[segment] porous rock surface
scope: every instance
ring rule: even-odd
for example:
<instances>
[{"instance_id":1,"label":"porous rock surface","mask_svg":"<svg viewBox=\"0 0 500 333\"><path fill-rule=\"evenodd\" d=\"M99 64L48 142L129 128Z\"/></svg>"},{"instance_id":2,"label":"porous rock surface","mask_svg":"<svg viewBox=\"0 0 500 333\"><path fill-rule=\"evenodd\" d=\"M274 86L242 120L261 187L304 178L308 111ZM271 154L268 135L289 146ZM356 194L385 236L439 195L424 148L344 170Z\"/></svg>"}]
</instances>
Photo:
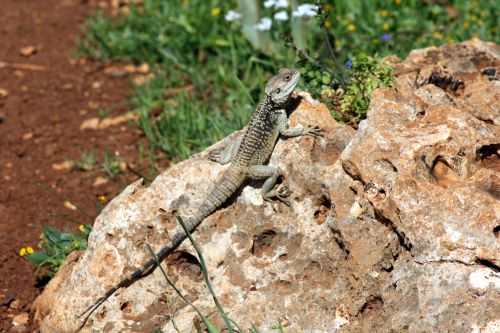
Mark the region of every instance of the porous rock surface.
<instances>
[{"instance_id":1,"label":"porous rock surface","mask_svg":"<svg viewBox=\"0 0 500 333\"><path fill-rule=\"evenodd\" d=\"M269 163L283 169L285 182L293 192L291 208L278 204L274 208L259 196L259 183L251 182L218 211L204 221L193 235L203 250L212 285L230 317L247 329L252 322L264 332L269 332L276 319L282 318L286 332L498 332L500 328L500 243L500 189L499 46L473 39L465 43L413 51L405 61L393 60L397 69L397 88L378 89L373 95L367 120L362 121L357 132L334 122L324 106L313 101L305 93L291 117L291 125L319 126L325 130L325 138L301 137L279 141ZM147 188L138 181L129 186L107 206L96 220L87 251L72 255L35 303L33 310L43 332L76 332L81 322L75 317L114 284L149 258L146 243L158 249L169 239L169 233L176 225L174 215L187 216L203 199L226 168L206 159L208 152L226 145L230 138L167 170ZM170 320L173 316L180 332L193 332L196 313L179 298L158 270L114 295L93 314L80 332L175 332ZM193 247L185 243L162 264L171 279L216 325L223 326L203 281Z\"/></svg>"}]
</instances>

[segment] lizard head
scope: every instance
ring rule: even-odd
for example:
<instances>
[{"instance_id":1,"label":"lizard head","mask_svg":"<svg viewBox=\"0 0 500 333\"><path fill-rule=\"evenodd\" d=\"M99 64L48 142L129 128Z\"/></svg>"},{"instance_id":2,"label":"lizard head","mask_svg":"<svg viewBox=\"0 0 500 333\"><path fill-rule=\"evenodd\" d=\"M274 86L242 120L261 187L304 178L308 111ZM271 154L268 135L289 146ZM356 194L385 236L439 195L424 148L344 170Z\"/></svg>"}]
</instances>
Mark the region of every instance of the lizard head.
<instances>
[{"instance_id":1,"label":"lizard head","mask_svg":"<svg viewBox=\"0 0 500 333\"><path fill-rule=\"evenodd\" d=\"M282 105L286 103L297 84L300 78L300 74L298 70L292 69L282 68L278 74L270 79L266 85L265 91L266 95L270 96L273 102L279 105Z\"/></svg>"}]
</instances>

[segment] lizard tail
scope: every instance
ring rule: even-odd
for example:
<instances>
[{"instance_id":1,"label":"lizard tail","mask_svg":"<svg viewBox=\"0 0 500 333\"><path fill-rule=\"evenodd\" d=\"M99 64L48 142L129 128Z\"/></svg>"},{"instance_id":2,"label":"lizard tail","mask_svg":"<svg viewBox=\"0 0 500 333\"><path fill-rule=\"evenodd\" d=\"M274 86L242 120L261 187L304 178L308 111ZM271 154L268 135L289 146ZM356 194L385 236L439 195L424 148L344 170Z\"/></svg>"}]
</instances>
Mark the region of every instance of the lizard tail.
<instances>
[{"instance_id":1,"label":"lizard tail","mask_svg":"<svg viewBox=\"0 0 500 333\"><path fill-rule=\"evenodd\" d=\"M243 183L245 179L245 174L237 170L229 169L207 197L195 215L187 220L186 225L187 229L191 232L209 215L221 206L228 198L232 196ZM107 290L105 294L101 297L77 317L80 318L86 314L85 319L80 327L83 327L90 316L96 309L117 291L122 288L130 285L137 280L152 273L157 267L156 260L152 258L141 267L133 272L127 277L111 288ZM188 237L182 228L177 230L171 238L169 243L155 254L159 262L162 261Z\"/></svg>"}]
</instances>

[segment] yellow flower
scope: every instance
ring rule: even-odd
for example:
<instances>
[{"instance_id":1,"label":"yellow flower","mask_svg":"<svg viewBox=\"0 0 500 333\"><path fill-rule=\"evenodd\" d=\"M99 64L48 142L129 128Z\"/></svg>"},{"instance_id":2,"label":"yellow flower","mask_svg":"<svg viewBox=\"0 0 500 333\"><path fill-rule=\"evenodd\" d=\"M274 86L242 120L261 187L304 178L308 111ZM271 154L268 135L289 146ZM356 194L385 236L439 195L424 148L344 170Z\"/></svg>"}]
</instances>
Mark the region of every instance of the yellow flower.
<instances>
[{"instance_id":1,"label":"yellow flower","mask_svg":"<svg viewBox=\"0 0 500 333\"><path fill-rule=\"evenodd\" d=\"M347 28L349 31L354 31L356 30L356 26L355 25L351 23L351 24L348 25Z\"/></svg>"},{"instance_id":2,"label":"yellow flower","mask_svg":"<svg viewBox=\"0 0 500 333\"><path fill-rule=\"evenodd\" d=\"M388 23L384 23L382 26L382 28L385 32L386 31L390 29L390 25Z\"/></svg>"},{"instance_id":3,"label":"yellow flower","mask_svg":"<svg viewBox=\"0 0 500 333\"><path fill-rule=\"evenodd\" d=\"M433 37L437 39L442 39L443 37L443 36L440 32L436 31L433 33Z\"/></svg>"},{"instance_id":4,"label":"yellow flower","mask_svg":"<svg viewBox=\"0 0 500 333\"><path fill-rule=\"evenodd\" d=\"M479 18L475 15L472 15L471 17L472 21L476 22L478 19Z\"/></svg>"},{"instance_id":5,"label":"yellow flower","mask_svg":"<svg viewBox=\"0 0 500 333\"><path fill-rule=\"evenodd\" d=\"M331 25L331 21L327 20L325 23L325 27L329 29L330 27L331 29L332 23Z\"/></svg>"},{"instance_id":6,"label":"yellow flower","mask_svg":"<svg viewBox=\"0 0 500 333\"><path fill-rule=\"evenodd\" d=\"M183 4L185 7L189 5L189 0L183 0Z\"/></svg>"},{"instance_id":7,"label":"yellow flower","mask_svg":"<svg viewBox=\"0 0 500 333\"><path fill-rule=\"evenodd\" d=\"M85 233L86 229L84 225L81 225L80 224L79 229L81 233Z\"/></svg>"},{"instance_id":8,"label":"yellow flower","mask_svg":"<svg viewBox=\"0 0 500 333\"><path fill-rule=\"evenodd\" d=\"M70 252L70 248L67 246L65 246L64 249L66 252Z\"/></svg>"},{"instance_id":9,"label":"yellow flower","mask_svg":"<svg viewBox=\"0 0 500 333\"><path fill-rule=\"evenodd\" d=\"M450 44L454 43L455 41L451 36L447 36L447 43Z\"/></svg>"},{"instance_id":10,"label":"yellow flower","mask_svg":"<svg viewBox=\"0 0 500 333\"><path fill-rule=\"evenodd\" d=\"M99 195L98 198L99 201L106 201L106 196L104 195Z\"/></svg>"},{"instance_id":11,"label":"yellow flower","mask_svg":"<svg viewBox=\"0 0 500 333\"><path fill-rule=\"evenodd\" d=\"M331 9L331 5L329 4L323 4L322 6L323 10L328 11Z\"/></svg>"},{"instance_id":12,"label":"yellow flower","mask_svg":"<svg viewBox=\"0 0 500 333\"><path fill-rule=\"evenodd\" d=\"M373 44L375 45L379 44L379 39L377 38L373 38L372 41Z\"/></svg>"},{"instance_id":13,"label":"yellow flower","mask_svg":"<svg viewBox=\"0 0 500 333\"><path fill-rule=\"evenodd\" d=\"M388 16L388 12L385 10L383 10L379 12L379 15L382 17L386 17Z\"/></svg>"},{"instance_id":14,"label":"yellow flower","mask_svg":"<svg viewBox=\"0 0 500 333\"><path fill-rule=\"evenodd\" d=\"M34 249L30 246L25 247L21 248L19 252L20 256L24 256L29 255L34 253Z\"/></svg>"},{"instance_id":15,"label":"yellow flower","mask_svg":"<svg viewBox=\"0 0 500 333\"><path fill-rule=\"evenodd\" d=\"M217 16L221 13L221 9L219 8L213 8L211 11L211 15L213 16Z\"/></svg>"},{"instance_id":16,"label":"yellow flower","mask_svg":"<svg viewBox=\"0 0 500 333\"><path fill-rule=\"evenodd\" d=\"M335 42L335 47L338 48L341 46L342 42L340 40L336 39Z\"/></svg>"},{"instance_id":17,"label":"yellow flower","mask_svg":"<svg viewBox=\"0 0 500 333\"><path fill-rule=\"evenodd\" d=\"M75 239L73 242L73 246L76 250L77 249L79 248L79 244Z\"/></svg>"},{"instance_id":18,"label":"yellow flower","mask_svg":"<svg viewBox=\"0 0 500 333\"><path fill-rule=\"evenodd\" d=\"M477 25L480 27L482 27L484 25L484 21L480 19L477 21Z\"/></svg>"},{"instance_id":19,"label":"yellow flower","mask_svg":"<svg viewBox=\"0 0 500 333\"><path fill-rule=\"evenodd\" d=\"M395 4L398 5L400 5L402 2L402 0L395 0Z\"/></svg>"},{"instance_id":20,"label":"yellow flower","mask_svg":"<svg viewBox=\"0 0 500 333\"><path fill-rule=\"evenodd\" d=\"M466 29L469 27L469 22L467 21L466 20L463 24L463 28Z\"/></svg>"}]
</instances>

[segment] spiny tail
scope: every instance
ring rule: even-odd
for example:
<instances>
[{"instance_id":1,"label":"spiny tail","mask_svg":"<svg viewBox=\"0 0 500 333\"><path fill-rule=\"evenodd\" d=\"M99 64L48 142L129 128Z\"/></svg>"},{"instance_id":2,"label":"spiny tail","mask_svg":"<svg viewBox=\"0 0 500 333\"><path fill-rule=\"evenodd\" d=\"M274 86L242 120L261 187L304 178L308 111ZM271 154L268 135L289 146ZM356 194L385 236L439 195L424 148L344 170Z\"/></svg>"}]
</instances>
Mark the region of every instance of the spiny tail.
<instances>
[{"instance_id":1,"label":"spiny tail","mask_svg":"<svg viewBox=\"0 0 500 333\"><path fill-rule=\"evenodd\" d=\"M198 212L185 223L187 229L191 232L209 215L217 209L230 197L231 197L242 184L245 179L245 174L236 169L230 169L224 174L222 179L214 188L202 204ZM86 314L85 319L80 327L82 327L90 316L95 310L118 290L128 286L139 279L152 273L157 267L156 261L153 257L145 263L142 267L138 269L114 286L106 291L106 293L90 306L82 313L77 317L80 318ZM174 234L169 243L158 252L156 254L159 263L162 261L188 237L183 230L179 230Z\"/></svg>"}]
</instances>

